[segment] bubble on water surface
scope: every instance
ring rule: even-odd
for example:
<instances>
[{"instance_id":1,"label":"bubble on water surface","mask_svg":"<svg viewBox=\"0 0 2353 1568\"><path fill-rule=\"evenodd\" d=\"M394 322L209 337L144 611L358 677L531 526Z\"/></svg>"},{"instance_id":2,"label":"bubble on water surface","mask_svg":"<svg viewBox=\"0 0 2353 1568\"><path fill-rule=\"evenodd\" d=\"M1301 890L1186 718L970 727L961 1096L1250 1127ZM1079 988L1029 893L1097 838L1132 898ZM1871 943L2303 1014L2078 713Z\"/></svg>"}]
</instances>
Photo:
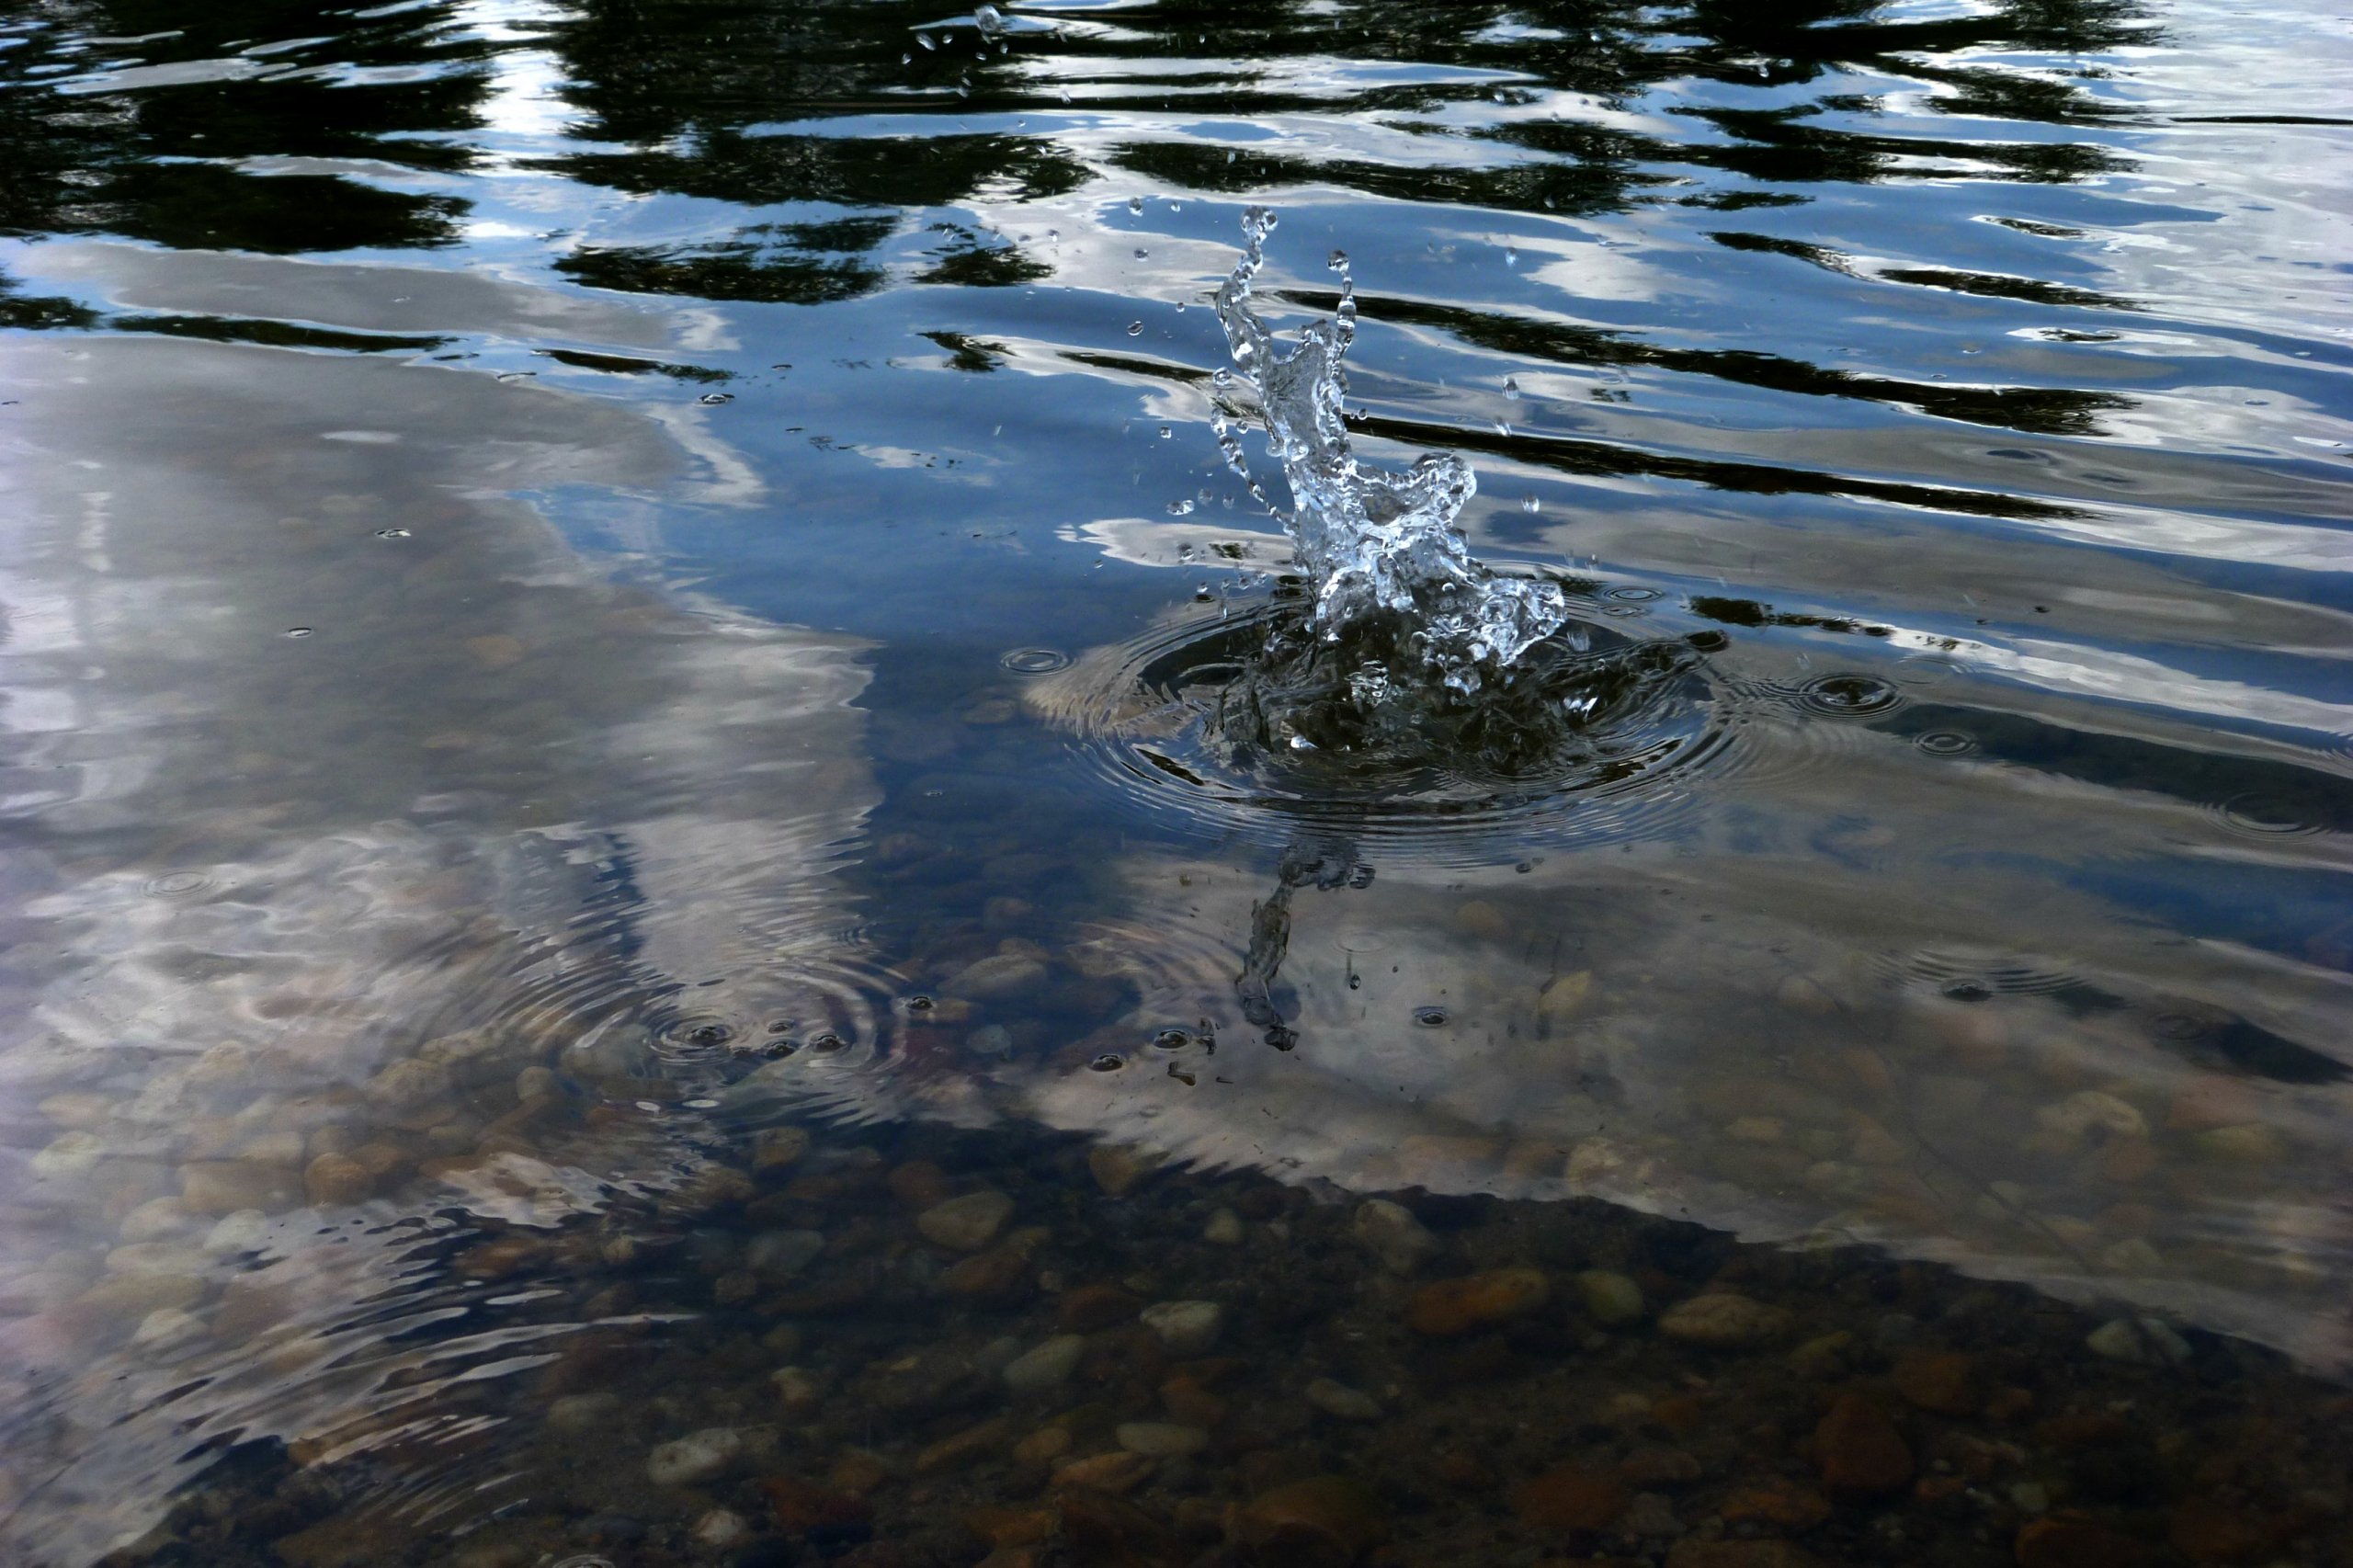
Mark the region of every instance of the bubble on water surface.
<instances>
[{"instance_id":1,"label":"bubble on water surface","mask_svg":"<svg viewBox=\"0 0 2353 1568\"><path fill-rule=\"evenodd\" d=\"M1127 329L1127 335L1131 336L1139 336L1144 329L1144 324L1140 319L1130 324Z\"/></svg>"},{"instance_id":2,"label":"bubble on water surface","mask_svg":"<svg viewBox=\"0 0 2353 1568\"><path fill-rule=\"evenodd\" d=\"M1016 673L1029 675L1048 674L1067 668L1073 663L1069 654L1058 650L1042 647L1025 647L1010 651L1002 655L999 662L1002 667Z\"/></svg>"},{"instance_id":3,"label":"bubble on water surface","mask_svg":"<svg viewBox=\"0 0 2353 1568\"><path fill-rule=\"evenodd\" d=\"M183 870L158 875L143 883L143 891L149 895L158 897L180 897L203 890L210 885L210 879L199 871Z\"/></svg>"},{"instance_id":4,"label":"bubble on water surface","mask_svg":"<svg viewBox=\"0 0 2353 1568\"><path fill-rule=\"evenodd\" d=\"M1970 755L1978 750L1978 742L1972 737L1958 731L1932 731L1921 734L1915 742L1916 748L1930 756L1940 757L1956 757Z\"/></svg>"},{"instance_id":5,"label":"bubble on water surface","mask_svg":"<svg viewBox=\"0 0 2353 1568\"><path fill-rule=\"evenodd\" d=\"M1426 1006L1415 1009L1413 1016L1415 1023L1420 1027L1436 1028L1445 1026L1451 1019L1448 1008L1437 1006Z\"/></svg>"},{"instance_id":6,"label":"bubble on water surface","mask_svg":"<svg viewBox=\"0 0 2353 1568\"><path fill-rule=\"evenodd\" d=\"M296 626L286 630L281 635L290 639L304 639L313 635L313 629L307 626Z\"/></svg>"},{"instance_id":7,"label":"bubble on water surface","mask_svg":"<svg viewBox=\"0 0 2353 1568\"><path fill-rule=\"evenodd\" d=\"M375 529L375 537L390 540L404 540L412 537L412 530L402 527L387 527Z\"/></svg>"}]
</instances>

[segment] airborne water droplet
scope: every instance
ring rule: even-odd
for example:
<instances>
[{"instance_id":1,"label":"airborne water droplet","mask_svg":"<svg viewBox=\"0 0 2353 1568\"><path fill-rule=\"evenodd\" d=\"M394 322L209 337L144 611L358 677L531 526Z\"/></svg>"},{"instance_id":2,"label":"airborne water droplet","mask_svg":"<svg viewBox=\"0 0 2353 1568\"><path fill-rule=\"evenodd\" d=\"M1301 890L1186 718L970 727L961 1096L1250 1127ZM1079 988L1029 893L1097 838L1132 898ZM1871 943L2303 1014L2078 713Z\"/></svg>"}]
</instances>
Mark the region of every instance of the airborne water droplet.
<instances>
[{"instance_id":1,"label":"airborne water droplet","mask_svg":"<svg viewBox=\"0 0 2353 1568\"><path fill-rule=\"evenodd\" d=\"M1162 425L1158 429L1159 439L1166 440L1173 438L1173 426L1166 425Z\"/></svg>"},{"instance_id":2,"label":"airborne water droplet","mask_svg":"<svg viewBox=\"0 0 2353 1568\"><path fill-rule=\"evenodd\" d=\"M928 31L918 31L917 36L917 40L926 51L936 51L938 47L937 42Z\"/></svg>"},{"instance_id":3,"label":"airborne water droplet","mask_svg":"<svg viewBox=\"0 0 2353 1568\"><path fill-rule=\"evenodd\" d=\"M1502 390L1505 398L1516 400L1521 396L1521 389L1516 379L1507 377L1504 381Z\"/></svg>"},{"instance_id":4,"label":"airborne water droplet","mask_svg":"<svg viewBox=\"0 0 2353 1568\"><path fill-rule=\"evenodd\" d=\"M1131 196L1127 204L1131 214L1141 214L1144 209L1144 201L1142 196Z\"/></svg>"}]
</instances>

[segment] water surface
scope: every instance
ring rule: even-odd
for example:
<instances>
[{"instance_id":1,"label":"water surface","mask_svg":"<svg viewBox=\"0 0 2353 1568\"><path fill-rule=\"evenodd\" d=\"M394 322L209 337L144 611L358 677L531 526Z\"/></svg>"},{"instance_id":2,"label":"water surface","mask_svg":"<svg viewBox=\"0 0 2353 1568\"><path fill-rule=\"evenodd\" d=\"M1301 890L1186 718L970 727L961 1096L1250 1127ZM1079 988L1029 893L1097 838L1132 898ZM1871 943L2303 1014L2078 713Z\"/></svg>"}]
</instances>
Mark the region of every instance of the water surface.
<instances>
[{"instance_id":1,"label":"water surface","mask_svg":"<svg viewBox=\"0 0 2353 1568\"><path fill-rule=\"evenodd\" d=\"M1310 1460L1392 1494L1399 1562L1667 1550L1670 1533L1545 1526L1510 1483L1598 1437L1551 1410L1475 1441L1450 1399L1477 1358L1383 1382L1410 1290L1473 1268L1540 1264L1568 1329L1504 1336L1518 1377L1767 1390L1675 1337L1577 1317L1571 1274L1620 1266L1654 1297L1741 1284L1839 1324L1830 1256L1907 1322L1840 1365L1869 1382L1920 1341L1995 1356L2006 1313L2064 1312L2001 1374L2054 1415L2128 1400L2221 1423L2268 1403L2317 1423L2352 1354L2348 625L2353 39L2323 7L2130 4L1713 6L1075 5L946 15L900 5L416 3L384 6L56 5L0 11L0 602L6 606L0 1256L7 1549L19 1561L442 1562L465 1539L657 1563L771 1549L979 1560L948 1518L1040 1493L1047 1471L915 1468L995 1405L892 1393L923 1353L996 1370L1099 1276L1134 1295L1222 1298L1257 1398L1129 1496L1195 1551L1272 1550L1211 1517ZM1348 426L1369 460L1460 451L1478 480L1463 520L1483 560L1552 578L1597 645L1673 661L1573 772L1442 760L1406 777L1221 748L1202 722L1223 673L1296 593L1282 529L1220 452L1216 292L1254 202L1280 210L1257 300L1279 328L1333 310L1337 249L1358 290ZM1963 1517L1873 1504L1954 1562L2008 1562L2020 1529L2075 1515L2190 1561L2325 1561L2327 1478L2196 1468L2107 1492L2010 1426L2024 1453ZM1707 1476L1662 1486L1693 1537L1792 1534L1825 1561L1902 1561L1850 1496L1823 1523L1728 1515L1753 1454L1663 1426ZM975 1298L915 1213L960 1187L1011 1191L1034 1240ZM1402 1277L1338 1235L1370 1195L1407 1197L1438 1249ZM722 1483L649 1484L649 1447L717 1426L753 1433ZM2085 1331L2143 1315L2186 1336L2188 1372L2086 1351ZM1285 1426L1320 1370L1375 1391L1388 1423ZM761 1483L816 1476L874 1518L810 1525ZM2206 1507L2273 1522L2236 1558L2179 1523ZM1414 1477L1479 1441L1487 1480L1425 1497ZM1125 1373L1041 1406L1134 1418ZM1969 1474L1942 1412L1918 1408L1910 1440ZM754 1520L748 1545L690 1535L714 1506ZM826 1392L815 1413L767 1386L787 1366ZM1280 467L1246 436L1253 480L1281 504ZM1707 1431L1756 1428L1733 1392ZM1232 1211L1243 1252L1195 1238Z\"/></svg>"}]
</instances>

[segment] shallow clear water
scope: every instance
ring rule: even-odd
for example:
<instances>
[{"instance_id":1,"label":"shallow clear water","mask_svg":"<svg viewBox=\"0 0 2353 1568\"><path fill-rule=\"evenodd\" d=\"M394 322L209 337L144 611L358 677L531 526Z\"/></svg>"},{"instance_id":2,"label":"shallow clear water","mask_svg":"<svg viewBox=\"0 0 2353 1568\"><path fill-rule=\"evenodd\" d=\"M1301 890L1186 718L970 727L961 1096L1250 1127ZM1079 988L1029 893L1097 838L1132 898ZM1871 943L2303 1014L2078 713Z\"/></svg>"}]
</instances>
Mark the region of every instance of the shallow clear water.
<instances>
[{"instance_id":1,"label":"shallow clear water","mask_svg":"<svg viewBox=\"0 0 2353 1568\"><path fill-rule=\"evenodd\" d=\"M2347 1550L2340 1381L2352 1359L2352 479L2353 32L2319 5L1450 6L1017 6L976 18L891 4L412 2L371 8L69 3L0 8L0 583L7 790L0 858L0 1549L11 1562L1526 1562L1597 1552L1690 1565L1823 1562L2325 1562ZM1213 426L1240 414L1213 300L1254 203L1279 209L1256 305L1281 330L1331 312L1345 251L1360 310L1345 406L1357 455L1395 472L1428 449L1468 460L1470 550L1557 587L1589 647L1569 740L1472 722L1408 736L1253 729L1232 694L1301 612L1279 466L1251 434L1236 476ZM1887 1485L1836 1470L1856 1401L1893 1409L1911 1468ZM1676 1303L1734 1290L1765 1302L1754 1334L1707 1335ZM1139 1307L1197 1299L1223 1307L1215 1354ZM713 1471L663 1471L658 1445L719 1428ZM1444 1281L1486 1270L1484 1306L1455 1324Z\"/></svg>"}]
</instances>

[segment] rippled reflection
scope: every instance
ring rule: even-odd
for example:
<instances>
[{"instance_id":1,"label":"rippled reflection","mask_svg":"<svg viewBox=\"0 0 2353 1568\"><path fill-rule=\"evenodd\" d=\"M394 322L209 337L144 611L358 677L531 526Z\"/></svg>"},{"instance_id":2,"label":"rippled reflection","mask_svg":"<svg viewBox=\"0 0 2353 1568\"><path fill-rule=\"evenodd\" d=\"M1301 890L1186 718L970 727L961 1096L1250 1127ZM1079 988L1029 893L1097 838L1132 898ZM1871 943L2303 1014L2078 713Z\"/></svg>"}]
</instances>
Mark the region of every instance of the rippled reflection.
<instances>
[{"instance_id":1,"label":"rippled reflection","mask_svg":"<svg viewBox=\"0 0 2353 1568\"><path fill-rule=\"evenodd\" d=\"M2340 1376L2347 1364L2345 42L2319 14L2232 3L1018 6L979 18L887 2L428 0L358 10L63 0L0 13L0 1529L26 1562L438 1559L453 1538L698 1553L701 1496L649 1476L647 1451L695 1431L735 1433L740 1506L831 1552L861 1521L749 1478L843 1465L902 1518L959 1493L920 1466L1065 1286L1270 1246L1302 1278L1276 1293L1404 1291L1352 1252L1323 1259L1310 1218L1391 1192L1459 1217L1527 1199L1531 1231L1587 1198L1772 1244L1794 1278L1837 1242L2132 1305L2198 1342L2180 1385L2079 1385L2102 1409L2245 1411L2245 1336ZM1386 464L1461 452L1479 478L1467 532L1480 559L1552 576L1598 646L1662 662L1574 768L1431 767L1409 790L1263 765L1221 746L1210 717L1228 659L1288 611L1281 531L1223 467L1211 375L1227 358L1209 308L1245 204L1285 212L1259 300L1287 329L1334 303L1325 257L1345 248L1362 288L1350 439ZM1128 1201L1122 1185L1165 1158L1288 1189L1264 1215ZM1022 1227L956 1262L911 1212L975 1181L1017 1191ZM2006 1562L2016 1531L2116 1495L2007 1471L1967 1519ZM1314 1427L1412 1496L1451 1460L1432 1427ZM1367 1343L1348 1312L1247 1342L1274 1387ZM2245 1501L2261 1464L2206 1460L2182 1482L2151 1449L2135 1473ZM1922 1499L1839 1502L1838 1552ZM2203 1561L2325 1550L2272 1533L2193 1553ZM1535 1534L1458 1549L1528 1555L1604 1539ZM1706 1358L1679 1373L1737 1391L1749 1376Z\"/></svg>"}]
</instances>

